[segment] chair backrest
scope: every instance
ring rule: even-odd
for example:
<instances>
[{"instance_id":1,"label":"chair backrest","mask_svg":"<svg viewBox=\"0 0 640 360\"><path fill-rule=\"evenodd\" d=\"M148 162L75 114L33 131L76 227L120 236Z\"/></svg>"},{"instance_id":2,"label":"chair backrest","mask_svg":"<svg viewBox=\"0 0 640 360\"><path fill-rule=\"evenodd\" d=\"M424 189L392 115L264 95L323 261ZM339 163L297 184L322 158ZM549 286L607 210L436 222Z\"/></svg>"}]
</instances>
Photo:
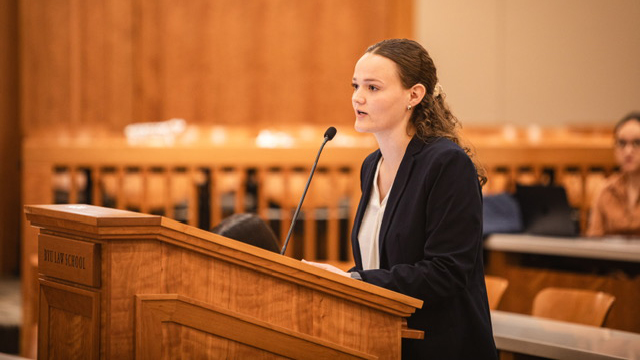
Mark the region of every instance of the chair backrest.
<instances>
[{"instance_id":1,"label":"chair backrest","mask_svg":"<svg viewBox=\"0 0 640 360\"><path fill-rule=\"evenodd\" d=\"M533 302L532 315L570 322L596 326L602 326L604 323L612 305L615 300L614 296L607 293L592 290L550 287L542 290L536 295Z\"/></svg>"},{"instance_id":2,"label":"chair backrest","mask_svg":"<svg viewBox=\"0 0 640 360\"><path fill-rule=\"evenodd\" d=\"M486 286L489 305L491 310L497 309L503 295L507 288L509 283L507 279L495 276L485 275L485 280Z\"/></svg>"}]
</instances>

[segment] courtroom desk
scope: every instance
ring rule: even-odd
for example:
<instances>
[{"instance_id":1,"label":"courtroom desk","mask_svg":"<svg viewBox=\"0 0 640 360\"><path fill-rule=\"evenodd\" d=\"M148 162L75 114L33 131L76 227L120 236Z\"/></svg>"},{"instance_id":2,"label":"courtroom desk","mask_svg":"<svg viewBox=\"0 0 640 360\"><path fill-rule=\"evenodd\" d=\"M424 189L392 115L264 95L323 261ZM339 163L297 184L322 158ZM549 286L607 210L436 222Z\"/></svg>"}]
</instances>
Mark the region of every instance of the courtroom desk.
<instances>
[{"instance_id":1,"label":"courtroom desk","mask_svg":"<svg viewBox=\"0 0 640 360\"><path fill-rule=\"evenodd\" d=\"M622 331L571 323L494 310L491 313L494 336L497 348L502 352L509 352L517 354L524 354L553 359L574 359L579 360L602 359L640 359L640 334Z\"/></svg>"},{"instance_id":2,"label":"courtroom desk","mask_svg":"<svg viewBox=\"0 0 640 360\"><path fill-rule=\"evenodd\" d=\"M485 274L503 277L509 280L509 285L500 303L499 310L530 315L533 297L542 289L550 286L588 289L607 292L615 296L615 301L603 327L640 333L640 264L640 239L608 238L604 239L547 237L518 234L493 234L485 241L486 259Z\"/></svg>"},{"instance_id":3,"label":"courtroom desk","mask_svg":"<svg viewBox=\"0 0 640 360\"><path fill-rule=\"evenodd\" d=\"M22 357L15 355L0 353L0 360L31 360L28 358Z\"/></svg>"},{"instance_id":4,"label":"courtroom desk","mask_svg":"<svg viewBox=\"0 0 640 360\"><path fill-rule=\"evenodd\" d=\"M523 234L493 234L485 242L485 249L515 252L584 258L590 258L604 260L613 260L640 263L640 238L635 239L613 238L578 238L546 237Z\"/></svg>"}]
</instances>

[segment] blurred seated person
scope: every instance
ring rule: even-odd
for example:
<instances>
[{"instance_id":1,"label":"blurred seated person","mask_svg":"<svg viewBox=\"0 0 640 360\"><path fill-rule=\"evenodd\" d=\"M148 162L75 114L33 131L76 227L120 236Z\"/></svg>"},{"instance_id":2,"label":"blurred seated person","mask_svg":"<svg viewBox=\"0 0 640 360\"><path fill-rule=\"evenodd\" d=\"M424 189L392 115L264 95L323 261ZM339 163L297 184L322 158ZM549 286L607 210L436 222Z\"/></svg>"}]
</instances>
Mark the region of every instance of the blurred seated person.
<instances>
[{"instance_id":1,"label":"blurred seated person","mask_svg":"<svg viewBox=\"0 0 640 360\"><path fill-rule=\"evenodd\" d=\"M220 235L274 252L278 253L280 252L278 240L271 229L261 218L254 214L244 213L240 213L231 215L223 220L217 225L211 229L211 232Z\"/></svg>"},{"instance_id":2,"label":"blurred seated person","mask_svg":"<svg viewBox=\"0 0 640 360\"><path fill-rule=\"evenodd\" d=\"M586 236L606 236L611 235L640 236L640 112L634 112L629 114L617 123L614 129L615 141L615 157L621 172L610 177L605 184L596 198L592 207Z\"/></svg>"}]
</instances>

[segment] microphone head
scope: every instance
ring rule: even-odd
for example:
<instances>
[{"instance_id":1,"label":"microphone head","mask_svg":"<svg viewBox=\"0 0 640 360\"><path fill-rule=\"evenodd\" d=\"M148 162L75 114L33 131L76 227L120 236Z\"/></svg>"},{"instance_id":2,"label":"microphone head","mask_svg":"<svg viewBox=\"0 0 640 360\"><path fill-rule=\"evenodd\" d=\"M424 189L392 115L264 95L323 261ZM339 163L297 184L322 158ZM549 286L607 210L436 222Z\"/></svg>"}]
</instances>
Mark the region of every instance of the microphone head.
<instances>
[{"instance_id":1,"label":"microphone head","mask_svg":"<svg viewBox=\"0 0 640 360\"><path fill-rule=\"evenodd\" d=\"M333 139L337 132L336 128L332 126L327 129L324 134L324 138L326 138L328 142L329 141Z\"/></svg>"}]
</instances>

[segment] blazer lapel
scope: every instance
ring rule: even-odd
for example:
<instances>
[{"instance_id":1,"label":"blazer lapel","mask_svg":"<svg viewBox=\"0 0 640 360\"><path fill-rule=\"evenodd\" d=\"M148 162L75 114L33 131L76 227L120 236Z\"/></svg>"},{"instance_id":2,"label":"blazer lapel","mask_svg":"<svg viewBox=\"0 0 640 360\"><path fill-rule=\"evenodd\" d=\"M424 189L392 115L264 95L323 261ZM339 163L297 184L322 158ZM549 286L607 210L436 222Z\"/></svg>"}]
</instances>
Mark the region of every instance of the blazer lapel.
<instances>
[{"instance_id":1,"label":"blazer lapel","mask_svg":"<svg viewBox=\"0 0 640 360\"><path fill-rule=\"evenodd\" d=\"M362 262L358 237L361 225L370 197L373 186L373 178L375 174L377 164L381 156L380 150L377 151L372 164L369 168L367 172L362 174L362 193L356 214L352 231L352 249L356 266L362 267Z\"/></svg>"},{"instance_id":2,"label":"blazer lapel","mask_svg":"<svg viewBox=\"0 0 640 360\"><path fill-rule=\"evenodd\" d=\"M380 264L382 268L383 264L383 254L382 250L387 237L387 233L401 197L404 192L414 165L414 155L422 149L425 143L415 136L414 136L408 145L393 183L383 218L380 231L379 238Z\"/></svg>"}]
</instances>

